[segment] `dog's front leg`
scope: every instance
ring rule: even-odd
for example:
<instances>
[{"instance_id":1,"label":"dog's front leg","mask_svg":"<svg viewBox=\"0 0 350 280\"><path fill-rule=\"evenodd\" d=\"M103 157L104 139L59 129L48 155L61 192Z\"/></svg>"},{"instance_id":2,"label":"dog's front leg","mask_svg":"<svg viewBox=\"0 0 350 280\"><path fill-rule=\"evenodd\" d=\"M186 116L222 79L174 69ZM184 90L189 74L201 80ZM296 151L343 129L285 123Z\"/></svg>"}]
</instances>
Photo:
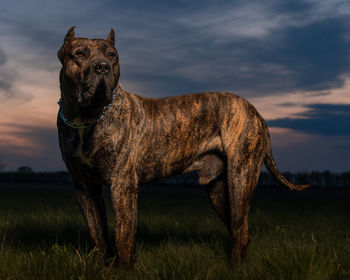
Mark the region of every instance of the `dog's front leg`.
<instances>
[{"instance_id":1,"label":"dog's front leg","mask_svg":"<svg viewBox=\"0 0 350 280\"><path fill-rule=\"evenodd\" d=\"M75 191L77 199L86 221L89 229L90 236L96 248L101 255L105 262L111 255L111 249L109 245L108 230L106 211L103 195L102 185L98 184L94 184L91 182L87 182L84 180L80 180L73 177L75 187Z\"/></svg>"},{"instance_id":2,"label":"dog's front leg","mask_svg":"<svg viewBox=\"0 0 350 280\"><path fill-rule=\"evenodd\" d=\"M115 221L115 238L117 257L117 264L122 267L131 267L136 261L136 238L137 216L137 205L138 189L137 178L135 172L130 170L126 170L113 177L115 178L111 186L111 192Z\"/></svg>"}]
</instances>

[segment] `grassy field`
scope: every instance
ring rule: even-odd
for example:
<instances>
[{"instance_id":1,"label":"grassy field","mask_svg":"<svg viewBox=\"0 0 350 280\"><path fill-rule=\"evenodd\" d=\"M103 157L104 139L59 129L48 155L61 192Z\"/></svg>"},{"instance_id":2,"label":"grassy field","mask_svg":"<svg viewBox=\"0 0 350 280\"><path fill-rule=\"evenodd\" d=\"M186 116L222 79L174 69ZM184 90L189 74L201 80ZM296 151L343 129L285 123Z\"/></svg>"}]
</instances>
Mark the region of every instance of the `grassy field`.
<instances>
[{"instance_id":1,"label":"grassy field","mask_svg":"<svg viewBox=\"0 0 350 280\"><path fill-rule=\"evenodd\" d=\"M174 279L178 280L203 279L304 279L350 279L350 194L345 192L310 192L298 193L269 191L256 193L250 214L251 243L249 247L247 258L243 266L237 269L229 265L228 259L229 237L223 225L216 216L205 194L201 192L157 192L145 191L140 194L137 246L138 261L133 270L125 271L117 270L112 266L104 266L99 260L90 243L87 230L72 190L18 189L0 188L0 279L21 279L26 280L61 279ZM112 221L109 227L112 233L113 226ZM111 210L109 216L111 222Z\"/></svg>"}]
</instances>

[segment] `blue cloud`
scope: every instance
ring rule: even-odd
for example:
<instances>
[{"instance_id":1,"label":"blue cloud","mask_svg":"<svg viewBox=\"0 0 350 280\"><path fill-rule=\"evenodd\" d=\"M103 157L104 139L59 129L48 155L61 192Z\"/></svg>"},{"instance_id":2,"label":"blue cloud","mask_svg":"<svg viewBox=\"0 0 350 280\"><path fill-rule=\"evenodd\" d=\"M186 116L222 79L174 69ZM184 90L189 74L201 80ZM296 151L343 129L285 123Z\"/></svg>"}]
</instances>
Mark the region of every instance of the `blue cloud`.
<instances>
[{"instance_id":1,"label":"blue cloud","mask_svg":"<svg viewBox=\"0 0 350 280\"><path fill-rule=\"evenodd\" d=\"M41 67L47 68L60 67L55 54L62 42L65 33L71 25L77 25L77 36L104 37L113 26L117 33L117 45L120 52L122 72L121 81L126 77L128 81L141 83L145 93L155 96L170 95L193 91L208 90L227 90L248 97L276 94L295 90L322 91L342 86L344 82L344 74L350 73L350 67L348 50L350 46L347 36L350 19L346 14L328 13L319 9L316 2L307 2L299 0L283 1L269 0L263 5L258 1L215 1L163 1L153 0L148 2L140 1L121 2L117 1L96 1L87 0L83 7L76 1L50 1L40 7L40 14L35 10L28 14L28 9L35 6L32 1L24 1L22 5L8 4L0 15L0 22L4 23L15 34L26 37L28 45L22 47L38 50L38 54L32 59L43 61ZM245 36L247 30L253 29L252 34ZM243 14L238 14L239 20L234 16L241 9Z\"/></svg>"},{"instance_id":2,"label":"blue cloud","mask_svg":"<svg viewBox=\"0 0 350 280\"><path fill-rule=\"evenodd\" d=\"M348 28L341 19L328 19L317 22L315 22L303 27L289 28L280 34L282 46L278 43L273 56L272 61L286 65L291 72L291 78L296 79L295 87L306 90L322 90L341 86L343 83L342 74L350 72L349 55L348 51L350 46L349 41L345 38Z\"/></svg>"},{"instance_id":3,"label":"blue cloud","mask_svg":"<svg viewBox=\"0 0 350 280\"><path fill-rule=\"evenodd\" d=\"M307 133L324 135L331 136L350 136L350 105L318 104L312 104L312 105L305 106L310 110L304 113L299 114L297 119L285 118L267 121L268 126L275 127L279 127L288 128L300 131Z\"/></svg>"}]
</instances>

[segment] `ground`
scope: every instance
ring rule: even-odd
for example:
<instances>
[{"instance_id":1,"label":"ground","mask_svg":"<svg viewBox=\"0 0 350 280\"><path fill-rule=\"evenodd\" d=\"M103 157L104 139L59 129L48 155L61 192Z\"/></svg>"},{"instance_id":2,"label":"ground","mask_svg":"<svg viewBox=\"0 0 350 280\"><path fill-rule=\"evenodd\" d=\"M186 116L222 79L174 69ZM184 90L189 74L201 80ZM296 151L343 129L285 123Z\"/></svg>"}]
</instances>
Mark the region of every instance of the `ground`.
<instances>
[{"instance_id":1,"label":"ground","mask_svg":"<svg viewBox=\"0 0 350 280\"><path fill-rule=\"evenodd\" d=\"M139 199L139 212L137 242L138 261L133 270L125 271L116 270L113 265L105 266L99 260L98 254L92 249L86 226L75 199L72 186L25 185L19 184L15 185L1 184L0 192L0 279L51 279L184 279L318 279L350 279L350 192L338 190L309 190L302 192L293 192L272 188L259 189L254 196L250 216L251 241L246 261L243 266L237 269L230 266L228 259L229 237L224 226L216 216L204 191L198 188L153 185L143 186ZM111 214L109 216L111 232L113 228ZM109 201L106 206L111 207Z\"/></svg>"}]
</instances>

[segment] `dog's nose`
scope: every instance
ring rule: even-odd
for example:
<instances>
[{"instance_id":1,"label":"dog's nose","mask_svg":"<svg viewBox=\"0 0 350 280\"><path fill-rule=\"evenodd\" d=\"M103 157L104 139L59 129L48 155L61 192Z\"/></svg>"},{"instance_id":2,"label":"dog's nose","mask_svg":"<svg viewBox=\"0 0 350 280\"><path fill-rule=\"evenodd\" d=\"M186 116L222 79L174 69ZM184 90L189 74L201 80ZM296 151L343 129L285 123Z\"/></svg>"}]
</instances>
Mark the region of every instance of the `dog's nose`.
<instances>
[{"instance_id":1,"label":"dog's nose","mask_svg":"<svg viewBox=\"0 0 350 280\"><path fill-rule=\"evenodd\" d=\"M100 61L96 62L93 66L93 67L96 73L101 74L107 74L110 70L111 68L108 62L104 61Z\"/></svg>"}]
</instances>

